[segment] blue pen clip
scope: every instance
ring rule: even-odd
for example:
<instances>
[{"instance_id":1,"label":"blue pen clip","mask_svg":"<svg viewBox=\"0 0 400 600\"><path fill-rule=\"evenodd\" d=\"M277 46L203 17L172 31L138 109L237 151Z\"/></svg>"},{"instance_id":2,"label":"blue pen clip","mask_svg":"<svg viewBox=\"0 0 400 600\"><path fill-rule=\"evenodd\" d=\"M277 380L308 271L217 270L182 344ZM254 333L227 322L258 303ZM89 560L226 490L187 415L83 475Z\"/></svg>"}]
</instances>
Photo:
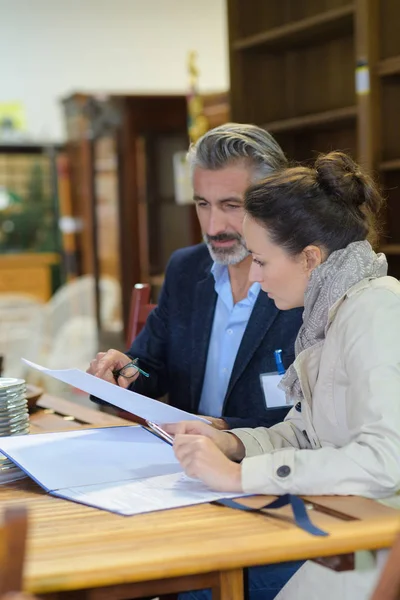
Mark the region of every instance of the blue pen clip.
<instances>
[{"instance_id":1,"label":"blue pen clip","mask_svg":"<svg viewBox=\"0 0 400 600\"><path fill-rule=\"evenodd\" d=\"M282 350L278 349L274 351L274 355L278 374L280 375L284 375L285 373L285 369L282 360Z\"/></svg>"}]
</instances>

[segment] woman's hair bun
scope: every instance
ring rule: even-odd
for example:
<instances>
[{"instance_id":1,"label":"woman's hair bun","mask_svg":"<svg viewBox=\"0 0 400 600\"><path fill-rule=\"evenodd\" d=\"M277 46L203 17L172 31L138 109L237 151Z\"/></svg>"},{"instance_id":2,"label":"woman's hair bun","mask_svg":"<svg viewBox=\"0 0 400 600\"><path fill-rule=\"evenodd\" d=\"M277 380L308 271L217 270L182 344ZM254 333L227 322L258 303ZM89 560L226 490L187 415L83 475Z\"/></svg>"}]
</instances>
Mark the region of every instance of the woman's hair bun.
<instances>
[{"instance_id":1,"label":"woman's hair bun","mask_svg":"<svg viewBox=\"0 0 400 600\"><path fill-rule=\"evenodd\" d=\"M315 162L316 181L325 194L333 200L338 200L350 206L359 207L368 202L369 196L369 189L373 184L368 177L360 171L358 165L347 155L341 152L332 152L321 156Z\"/></svg>"}]
</instances>

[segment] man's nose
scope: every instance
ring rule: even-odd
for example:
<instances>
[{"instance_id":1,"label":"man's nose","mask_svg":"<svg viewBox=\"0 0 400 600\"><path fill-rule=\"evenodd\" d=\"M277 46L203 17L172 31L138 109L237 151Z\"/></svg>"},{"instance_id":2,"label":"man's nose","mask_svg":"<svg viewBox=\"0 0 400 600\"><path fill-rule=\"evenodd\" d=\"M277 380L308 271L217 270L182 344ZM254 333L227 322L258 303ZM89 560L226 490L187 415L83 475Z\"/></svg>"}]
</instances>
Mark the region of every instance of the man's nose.
<instances>
[{"instance_id":1,"label":"man's nose","mask_svg":"<svg viewBox=\"0 0 400 600\"><path fill-rule=\"evenodd\" d=\"M217 209L212 209L210 215L207 231L207 235L214 236L221 233L225 231L226 227L226 223L223 215L221 211Z\"/></svg>"}]
</instances>

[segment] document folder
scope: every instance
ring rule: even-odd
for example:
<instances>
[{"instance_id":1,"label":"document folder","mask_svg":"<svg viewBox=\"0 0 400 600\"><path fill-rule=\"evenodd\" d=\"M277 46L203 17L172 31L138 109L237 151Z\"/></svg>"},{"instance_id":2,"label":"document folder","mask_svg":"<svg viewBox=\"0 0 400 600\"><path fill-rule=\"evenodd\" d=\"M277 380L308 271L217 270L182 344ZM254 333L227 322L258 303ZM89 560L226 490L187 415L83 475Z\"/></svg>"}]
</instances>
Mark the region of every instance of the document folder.
<instances>
[{"instance_id":1,"label":"document folder","mask_svg":"<svg viewBox=\"0 0 400 600\"><path fill-rule=\"evenodd\" d=\"M131 515L213 501L225 497L237 497L238 493L229 495L211 490L199 481L186 477L174 454L172 447L143 428L136 426L126 426L51 433L0 438L0 451L16 464L50 494L59 497L123 515Z\"/></svg>"}]
</instances>

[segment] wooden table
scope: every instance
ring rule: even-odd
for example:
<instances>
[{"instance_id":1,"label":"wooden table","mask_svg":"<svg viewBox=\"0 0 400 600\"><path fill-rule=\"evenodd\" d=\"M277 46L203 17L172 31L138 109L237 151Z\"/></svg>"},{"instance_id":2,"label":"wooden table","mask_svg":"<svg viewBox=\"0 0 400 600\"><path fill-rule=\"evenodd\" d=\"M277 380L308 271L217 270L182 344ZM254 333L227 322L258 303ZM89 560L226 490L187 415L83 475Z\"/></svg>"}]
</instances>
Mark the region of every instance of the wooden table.
<instances>
[{"instance_id":1,"label":"wooden table","mask_svg":"<svg viewBox=\"0 0 400 600\"><path fill-rule=\"evenodd\" d=\"M84 598L88 600L119 600L208 587L213 588L213 600L241 600L243 596L242 569L248 566L342 554L366 549L371 550L391 546L400 528L400 512L370 500L351 497L314 497L307 500L315 504L311 512L313 522L330 533L329 537L313 537L294 525L290 510L286 507L267 515L246 513L209 504L128 517L120 516L49 496L30 480L25 480L0 487L0 513L7 504L22 504L28 507L30 520L25 579L25 590L47 598ZM268 501L268 497L255 497L245 501L260 505ZM81 411L79 415L81 423L96 417ZM54 397L44 397L41 404L54 406ZM100 421L111 416L98 413ZM63 405L67 412L76 409Z\"/></svg>"},{"instance_id":2,"label":"wooden table","mask_svg":"<svg viewBox=\"0 0 400 600\"><path fill-rule=\"evenodd\" d=\"M43 394L38 401L36 405L36 410L30 416L30 429L31 433L41 433L68 430L74 430L86 427L102 427L128 425L132 425L132 422L111 414L106 413L96 409L84 406L72 401L48 394Z\"/></svg>"},{"instance_id":3,"label":"wooden table","mask_svg":"<svg viewBox=\"0 0 400 600\"><path fill-rule=\"evenodd\" d=\"M248 566L347 553L365 549L371 550L391 546L400 527L400 513L375 502L358 498L312 498L337 510L337 517L312 509L312 518L314 523L330 532L327 538L311 536L294 525L289 510L281 509L273 516L246 513L209 504L128 517L124 517L52 497L46 494L29 479L0 487L0 512L8 504L22 504L28 506L30 523L25 578L25 589L40 596L48 594L70 598L68 592L75 591L73 597L93 600L134 598L212 586L219 600L241 600L243 596L242 569ZM260 498L252 498L253 502L260 502Z\"/></svg>"}]
</instances>

